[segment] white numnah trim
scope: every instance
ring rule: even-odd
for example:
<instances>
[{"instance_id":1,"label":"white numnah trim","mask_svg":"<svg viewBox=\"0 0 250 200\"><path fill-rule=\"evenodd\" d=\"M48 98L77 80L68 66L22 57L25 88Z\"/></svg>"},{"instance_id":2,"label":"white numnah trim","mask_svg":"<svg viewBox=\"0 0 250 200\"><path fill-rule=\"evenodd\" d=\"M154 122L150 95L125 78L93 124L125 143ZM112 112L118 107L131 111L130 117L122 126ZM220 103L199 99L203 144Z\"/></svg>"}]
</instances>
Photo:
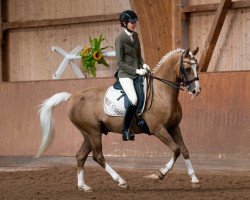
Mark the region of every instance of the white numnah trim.
<instances>
[{"instance_id":1,"label":"white numnah trim","mask_svg":"<svg viewBox=\"0 0 250 200\"><path fill-rule=\"evenodd\" d=\"M40 106L39 112L40 114L40 118L41 134L42 134L40 146L37 153L36 157L38 157L41 155L48 149L52 142L53 141L54 133L52 121L52 117L53 107L59 104L64 101L68 101L71 95L72 94L70 94L66 92L61 92L63 93L58 93L56 94L44 101L43 102Z\"/></svg>"}]
</instances>

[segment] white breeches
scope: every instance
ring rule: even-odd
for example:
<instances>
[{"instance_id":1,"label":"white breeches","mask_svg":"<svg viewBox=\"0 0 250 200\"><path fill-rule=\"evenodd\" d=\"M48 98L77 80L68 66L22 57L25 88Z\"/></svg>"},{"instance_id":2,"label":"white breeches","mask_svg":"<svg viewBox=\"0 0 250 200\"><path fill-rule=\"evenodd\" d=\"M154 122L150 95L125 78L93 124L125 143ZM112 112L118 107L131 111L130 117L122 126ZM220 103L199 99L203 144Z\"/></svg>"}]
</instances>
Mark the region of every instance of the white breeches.
<instances>
[{"instance_id":1,"label":"white breeches","mask_svg":"<svg viewBox=\"0 0 250 200\"><path fill-rule=\"evenodd\" d=\"M133 79L129 78L119 78L120 83L124 91L128 97L128 98L131 102L132 104L136 106L137 104L138 99L136 93L134 86Z\"/></svg>"}]
</instances>

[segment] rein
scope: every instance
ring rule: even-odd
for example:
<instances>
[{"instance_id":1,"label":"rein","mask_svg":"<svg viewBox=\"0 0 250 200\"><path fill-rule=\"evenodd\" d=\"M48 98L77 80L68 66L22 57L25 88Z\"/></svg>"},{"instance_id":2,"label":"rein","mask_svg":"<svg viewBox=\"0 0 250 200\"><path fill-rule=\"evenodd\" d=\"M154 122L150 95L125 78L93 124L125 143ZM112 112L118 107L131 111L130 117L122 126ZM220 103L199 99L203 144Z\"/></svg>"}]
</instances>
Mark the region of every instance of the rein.
<instances>
[{"instance_id":1,"label":"rein","mask_svg":"<svg viewBox=\"0 0 250 200\"><path fill-rule=\"evenodd\" d=\"M151 74L148 75L149 79L150 80L148 81L153 83L153 79L155 79L163 83L168 85L174 89L176 90L180 90L184 91L184 89L179 86L185 86L182 84L174 82L164 79L154 76Z\"/></svg>"},{"instance_id":2,"label":"rein","mask_svg":"<svg viewBox=\"0 0 250 200\"><path fill-rule=\"evenodd\" d=\"M149 72L147 76L148 86L146 102L149 102L150 99L150 104L149 108L148 108L144 111L150 110L150 109L152 105L154 93L153 80L155 79L171 87L176 90L180 90L184 91L184 89L180 87L184 84L182 84L174 82L164 79L157 77L152 75L150 71ZM151 100L150 98L151 96Z\"/></svg>"}]
</instances>

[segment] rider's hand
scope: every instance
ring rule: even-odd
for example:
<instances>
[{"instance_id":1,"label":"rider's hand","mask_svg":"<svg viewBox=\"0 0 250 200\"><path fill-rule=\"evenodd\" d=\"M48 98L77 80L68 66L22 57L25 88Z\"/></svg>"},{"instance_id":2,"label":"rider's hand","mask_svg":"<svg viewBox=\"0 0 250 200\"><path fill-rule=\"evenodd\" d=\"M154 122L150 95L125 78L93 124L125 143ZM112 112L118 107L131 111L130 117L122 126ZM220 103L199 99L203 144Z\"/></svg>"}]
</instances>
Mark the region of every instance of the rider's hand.
<instances>
[{"instance_id":1,"label":"rider's hand","mask_svg":"<svg viewBox=\"0 0 250 200\"><path fill-rule=\"evenodd\" d=\"M147 70L145 69L136 69L136 74L140 75L144 75L147 74Z\"/></svg>"},{"instance_id":2,"label":"rider's hand","mask_svg":"<svg viewBox=\"0 0 250 200\"><path fill-rule=\"evenodd\" d=\"M149 70L150 72L150 68L147 64L143 64L143 69Z\"/></svg>"}]
</instances>

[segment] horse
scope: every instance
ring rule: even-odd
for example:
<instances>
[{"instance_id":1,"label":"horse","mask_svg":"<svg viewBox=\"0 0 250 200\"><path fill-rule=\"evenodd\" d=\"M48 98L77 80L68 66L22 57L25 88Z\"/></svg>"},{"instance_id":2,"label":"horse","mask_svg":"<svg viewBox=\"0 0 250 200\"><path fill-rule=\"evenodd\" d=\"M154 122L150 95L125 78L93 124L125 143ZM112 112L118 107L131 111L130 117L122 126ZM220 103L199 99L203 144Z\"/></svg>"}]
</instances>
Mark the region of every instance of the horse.
<instances>
[{"instance_id":1,"label":"horse","mask_svg":"<svg viewBox=\"0 0 250 200\"><path fill-rule=\"evenodd\" d=\"M151 93L152 98L150 107L143 113L143 117L146 121L150 130L150 134L156 137L168 147L172 152L172 159L156 173L150 176L150 178L159 179L163 180L166 175L173 167L176 160L181 154L184 158L188 173L191 178L192 185L199 185L199 181L195 174L190 158L189 153L184 143L179 125L182 117L182 109L178 98L180 89L187 91L192 97L197 96L200 92L200 85L198 75L198 63L195 57L198 51L198 46L194 51L179 49L171 51L163 57L149 75L149 79L153 80L156 79L152 84L153 89ZM49 147L53 139L54 133L52 122L52 111L55 106L65 101L68 101L67 111L68 117L75 126L83 135L84 141L76 155L77 165L77 181L78 189L87 192L91 192L92 188L85 183L84 176L84 164L91 151L94 162L95 161L110 174L114 181L118 182L118 186L125 188L129 187L126 182L105 160L102 150L102 134L108 134L108 132L121 133L121 129L123 121L123 117L113 117L109 116L104 112L103 105L103 100L107 87L100 88L89 88L79 92L72 94L65 92L55 94L42 103L40 109L40 121L42 132L42 139L37 153L37 157L43 154ZM136 134L140 134L140 129L133 123L131 129Z\"/></svg>"}]
</instances>

